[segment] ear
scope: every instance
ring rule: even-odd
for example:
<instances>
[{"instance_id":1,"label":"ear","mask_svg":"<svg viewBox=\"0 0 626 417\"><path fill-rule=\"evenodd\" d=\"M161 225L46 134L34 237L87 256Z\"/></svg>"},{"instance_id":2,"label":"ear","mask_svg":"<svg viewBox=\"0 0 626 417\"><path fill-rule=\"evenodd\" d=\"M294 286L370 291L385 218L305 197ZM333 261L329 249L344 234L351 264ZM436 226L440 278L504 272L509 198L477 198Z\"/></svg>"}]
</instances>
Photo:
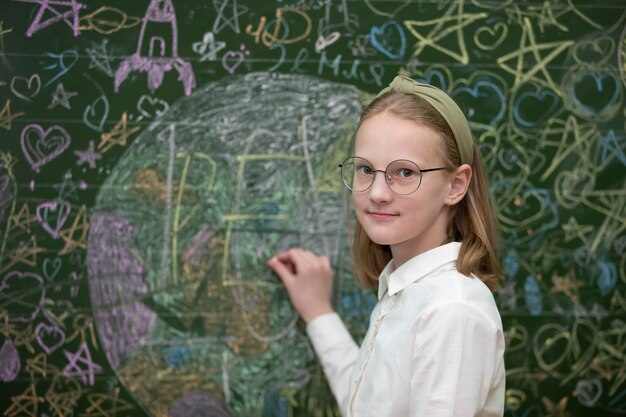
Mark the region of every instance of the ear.
<instances>
[{"instance_id":1,"label":"ear","mask_svg":"<svg viewBox=\"0 0 626 417\"><path fill-rule=\"evenodd\" d=\"M471 166L467 164L463 164L457 168L452 177L450 187L446 200L446 204L452 206L460 202L466 194L472 177L472 170Z\"/></svg>"}]
</instances>

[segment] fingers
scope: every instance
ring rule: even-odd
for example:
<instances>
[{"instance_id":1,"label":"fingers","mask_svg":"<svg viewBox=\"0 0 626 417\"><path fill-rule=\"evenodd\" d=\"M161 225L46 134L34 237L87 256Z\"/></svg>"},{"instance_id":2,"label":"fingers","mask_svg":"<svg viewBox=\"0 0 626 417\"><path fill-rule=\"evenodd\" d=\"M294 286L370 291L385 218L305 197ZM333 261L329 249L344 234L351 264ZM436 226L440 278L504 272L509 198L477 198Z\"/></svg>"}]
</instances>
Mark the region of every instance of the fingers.
<instances>
[{"instance_id":1,"label":"fingers","mask_svg":"<svg viewBox=\"0 0 626 417\"><path fill-rule=\"evenodd\" d=\"M325 269L330 270L331 268L328 257L324 256L318 256L310 251L299 248L293 248L286 252L279 253L267 262L270 267L282 278L290 278L302 275L306 275L319 270Z\"/></svg>"}]
</instances>

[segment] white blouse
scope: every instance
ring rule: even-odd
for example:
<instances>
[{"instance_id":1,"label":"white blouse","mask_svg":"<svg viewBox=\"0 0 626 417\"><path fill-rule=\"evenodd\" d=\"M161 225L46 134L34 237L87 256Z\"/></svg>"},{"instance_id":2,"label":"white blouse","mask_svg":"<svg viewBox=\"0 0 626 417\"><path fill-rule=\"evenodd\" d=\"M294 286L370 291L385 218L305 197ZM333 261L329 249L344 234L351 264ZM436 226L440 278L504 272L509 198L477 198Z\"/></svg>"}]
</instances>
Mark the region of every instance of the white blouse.
<instances>
[{"instance_id":1,"label":"white blouse","mask_svg":"<svg viewBox=\"0 0 626 417\"><path fill-rule=\"evenodd\" d=\"M372 312L369 327L360 350L336 313L325 314L311 321L306 328L341 411L344 417L375 417L502 416L504 411L505 378L504 355L505 344L500 316L493 295L483 282L476 278L469 278L457 272L455 264L461 244L454 242L433 249L417 256L394 270L392 260L379 276L378 302Z\"/></svg>"}]
</instances>

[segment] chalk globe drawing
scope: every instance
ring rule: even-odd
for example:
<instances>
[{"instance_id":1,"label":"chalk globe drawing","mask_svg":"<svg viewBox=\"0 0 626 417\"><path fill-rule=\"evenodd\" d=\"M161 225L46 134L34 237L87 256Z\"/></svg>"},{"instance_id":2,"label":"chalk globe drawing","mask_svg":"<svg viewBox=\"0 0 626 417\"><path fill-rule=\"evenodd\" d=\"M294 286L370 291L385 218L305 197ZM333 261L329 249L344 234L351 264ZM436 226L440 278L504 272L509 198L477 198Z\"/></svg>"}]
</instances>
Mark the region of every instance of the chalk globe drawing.
<instances>
[{"instance_id":1,"label":"chalk globe drawing","mask_svg":"<svg viewBox=\"0 0 626 417\"><path fill-rule=\"evenodd\" d=\"M356 88L304 75L253 73L210 83L172 105L164 115L141 132L122 157L100 189L92 212L87 256L90 293L100 342L117 377L141 406L152 416L254 416L267 414L273 397L300 388L309 381L315 356L280 283L264 262L277 252L298 245L329 256L336 270L349 270L347 199L338 178L337 165L349 152L361 105Z\"/></svg>"}]
</instances>

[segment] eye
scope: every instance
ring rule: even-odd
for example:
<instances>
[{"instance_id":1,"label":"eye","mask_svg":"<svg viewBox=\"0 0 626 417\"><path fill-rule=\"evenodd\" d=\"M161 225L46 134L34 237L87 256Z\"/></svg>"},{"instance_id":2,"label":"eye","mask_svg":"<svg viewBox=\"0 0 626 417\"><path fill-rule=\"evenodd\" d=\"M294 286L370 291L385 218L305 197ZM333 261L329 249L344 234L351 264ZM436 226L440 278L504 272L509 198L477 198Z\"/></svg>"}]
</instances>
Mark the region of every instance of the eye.
<instances>
[{"instance_id":1,"label":"eye","mask_svg":"<svg viewBox=\"0 0 626 417\"><path fill-rule=\"evenodd\" d=\"M368 175L372 175L373 173L373 168L367 165L358 165L357 168L357 172L361 174Z\"/></svg>"},{"instance_id":2,"label":"eye","mask_svg":"<svg viewBox=\"0 0 626 417\"><path fill-rule=\"evenodd\" d=\"M398 170L397 175L402 178L410 178L416 174L414 171L408 168L403 168Z\"/></svg>"}]
</instances>

